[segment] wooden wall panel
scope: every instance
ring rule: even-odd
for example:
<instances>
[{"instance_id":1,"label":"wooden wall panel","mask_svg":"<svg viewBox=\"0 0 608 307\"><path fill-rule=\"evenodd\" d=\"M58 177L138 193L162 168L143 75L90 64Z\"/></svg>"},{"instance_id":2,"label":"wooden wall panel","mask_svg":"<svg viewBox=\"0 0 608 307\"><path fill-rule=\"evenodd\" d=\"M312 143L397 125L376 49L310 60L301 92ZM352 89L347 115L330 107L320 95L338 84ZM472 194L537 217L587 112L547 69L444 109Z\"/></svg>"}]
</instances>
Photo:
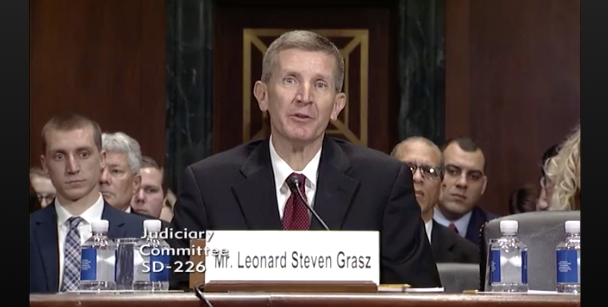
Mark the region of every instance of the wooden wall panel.
<instances>
[{"instance_id":1,"label":"wooden wall panel","mask_svg":"<svg viewBox=\"0 0 608 307\"><path fill-rule=\"evenodd\" d=\"M484 149L488 163L487 173L489 178L488 189L482 200L482 206L499 214L507 214L507 203L510 192L528 182L533 183L538 181L540 174L539 164L542 154L550 145L560 142L580 119L580 0L451 0L446 3L446 138L466 133L474 138Z\"/></svg>"},{"instance_id":2,"label":"wooden wall panel","mask_svg":"<svg viewBox=\"0 0 608 307\"><path fill-rule=\"evenodd\" d=\"M166 87L165 57L166 9L164 0L53 0L30 0L30 166L38 165L41 152L40 131L47 120L57 112L72 111L79 112L99 122L104 131L123 131L139 141L144 153L164 164Z\"/></svg>"}]
</instances>

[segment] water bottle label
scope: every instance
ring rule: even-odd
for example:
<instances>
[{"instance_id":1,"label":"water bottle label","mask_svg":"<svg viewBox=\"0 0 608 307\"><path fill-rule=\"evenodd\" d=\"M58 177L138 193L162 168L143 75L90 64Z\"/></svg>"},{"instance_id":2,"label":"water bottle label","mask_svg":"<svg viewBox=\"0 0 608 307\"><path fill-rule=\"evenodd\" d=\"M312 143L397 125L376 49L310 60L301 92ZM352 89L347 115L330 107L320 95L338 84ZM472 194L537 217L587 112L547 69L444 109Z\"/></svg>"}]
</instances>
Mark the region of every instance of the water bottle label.
<instances>
[{"instance_id":1,"label":"water bottle label","mask_svg":"<svg viewBox=\"0 0 608 307\"><path fill-rule=\"evenodd\" d=\"M576 250L559 250L556 252L557 276L557 283L573 283L580 282L580 251Z\"/></svg>"},{"instance_id":2,"label":"water bottle label","mask_svg":"<svg viewBox=\"0 0 608 307\"><path fill-rule=\"evenodd\" d=\"M150 257L150 261L152 269L150 272L150 281L157 282L164 282L169 281L169 270L168 268L170 264L170 255L154 255Z\"/></svg>"},{"instance_id":3,"label":"water bottle label","mask_svg":"<svg viewBox=\"0 0 608 307\"><path fill-rule=\"evenodd\" d=\"M81 254L81 281L103 281L114 282L115 280L116 269L115 264L116 254L116 250L106 250L91 248L82 249Z\"/></svg>"},{"instance_id":4,"label":"water bottle label","mask_svg":"<svg viewBox=\"0 0 608 307\"><path fill-rule=\"evenodd\" d=\"M95 281L97 276L97 253L96 249L92 248L82 249L81 252L81 278L80 276L81 281Z\"/></svg>"},{"instance_id":5,"label":"water bottle label","mask_svg":"<svg viewBox=\"0 0 608 307\"><path fill-rule=\"evenodd\" d=\"M500 250L491 250L490 253L490 280L492 283L497 282L501 282L501 255Z\"/></svg>"},{"instance_id":6,"label":"water bottle label","mask_svg":"<svg viewBox=\"0 0 608 307\"><path fill-rule=\"evenodd\" d=\"M525 250L521 252L521 257L522 263L521 270L522 278L521 282L524 284L528 284L527 263L527 250L526 252Z\"/></svg>"}]
</instances>

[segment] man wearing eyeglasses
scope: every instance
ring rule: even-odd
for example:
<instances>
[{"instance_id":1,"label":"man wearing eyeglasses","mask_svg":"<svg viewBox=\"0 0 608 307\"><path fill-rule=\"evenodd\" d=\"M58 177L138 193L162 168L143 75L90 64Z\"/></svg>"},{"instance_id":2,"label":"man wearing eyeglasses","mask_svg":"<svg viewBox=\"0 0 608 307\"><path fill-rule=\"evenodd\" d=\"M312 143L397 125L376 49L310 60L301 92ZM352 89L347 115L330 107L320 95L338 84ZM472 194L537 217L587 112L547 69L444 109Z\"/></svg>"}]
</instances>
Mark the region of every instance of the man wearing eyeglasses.
<instances>
[{"instance_id":1,"label":"man wearing eyeglasses","mask_svg":"<svg viewBox=\"0 0 608 307\"><path fill-rule=\"evenodd\" d=\"M54 200L56 192L56 189L51 180L49 176L45 171L38 167L34 167L30 169L29 179L30 177L30 184L32 188L36 194L41 208L44 208Z\"/></svg>"},{"instance_id":2,"label":"man wearing eyeglasses","mask_svg":"<svg viewBox=\"0 0 608 307\"><path fill-rule=\"evenodd\" d=\"M409 137L393 148L391 155L409 166L412 173L416 199L421 208L421 216L424 222L427 235L432 247L434 259L438 263L450 262L463 263L479 263L479 254L478 249L474 244L463 238L448 228L433 220L434 209L439 199L441 182L443 176L441 167L442 163L442 154L439 148L432 141L422 137Z\"/></svg>"},{"instance_id":3,"label":"man wearing eyeglasses","mask_svg":"<svg viewBox=\"0 0 608 307\"><path fill-rule=\"evenodd\" d=\"M438 204L434 213L434 219L439 223L450 228L461 236L479 246L479 232L484 223L499 216L481 208L478 203L486 188L488 180L485 173L486 163L484 154L474 141L467 137L460 137L447 142L443 150L444 166L444 176L441 186L441 192Z\"/></svg>"}]
</instances>

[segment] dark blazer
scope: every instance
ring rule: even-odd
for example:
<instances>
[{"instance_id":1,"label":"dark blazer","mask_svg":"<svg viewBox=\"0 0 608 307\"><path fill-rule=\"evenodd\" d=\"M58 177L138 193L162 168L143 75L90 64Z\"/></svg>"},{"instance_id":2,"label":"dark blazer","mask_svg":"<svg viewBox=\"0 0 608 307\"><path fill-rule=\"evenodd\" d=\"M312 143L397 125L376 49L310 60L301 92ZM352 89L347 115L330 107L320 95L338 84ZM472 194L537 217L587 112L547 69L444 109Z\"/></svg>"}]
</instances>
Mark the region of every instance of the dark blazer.
<instances>
[{"instance_id":1,"label":"dark blazer","mask_svg":"<svg viewBox=\"0 0 608 307\"><path fill-rule=\"evenodd\" d=\"M479 249L476 245L460 236L452 230L432 220L433 226L431 233L431 244L434 255L434 258L437 263L444 263L448 262L455 263L479 263Z\"/></svg>"},{"instance_id":2,"label":"dark blazer","mask_svg":"<svg viewBox=\"0 0 608 307\"><path fill-rule=\"evenodd\" d=\"M141 217L147 220L148 219L153 219L160 220L162 225L162 229L166 229L166 228L170 227L170 223L164 220L159 219L161 218L156 218L152 216L145 214L140 213L136 211L131 207L131 209L130 213Z\"/></svg>"},{"instance_id":3,"label":"dark blazer","mask_svg":"<svg viewBox=\"0 0 608 307\"><path fill-rule=\"evenodd\" d=\"M55 209L55 202L40 210L30 214L30 293L54 293L58 292L59 286L59 259L58 242L57 215ZM143 234L143 223L144 219L140 216L129 214L114 208L109 203L104 203L104 207L101 218L109 221L108 237L114 239L128 237L141 237Z\"/></svg>"},{"instance_id":4,"label":"dark blazer","mask_svg":"<svg viewBox=\"0 0 608 307\"><path fill-rule=\"evenodd\" d=\"M383 153L336 139L325 137L318 172L318 180L314 208L331 230L380 230L381 270L380 283L407 283L417 287L441 287L440 280L420 214L420 208L415 199L411 171L402 163ZM173 230L178 231L186 228L190 231L221 230L281 230L282 226L277 203L275 184L269 149L269 139L249 142L186 167L182 182L182 190L174 207ZM188 276L184 274L171 274L171 285L173 289L188 289ZM173 240L169 242L175 247L189 247L188 240ZM321 224L312 217L310 229L323 230ZM173 260L187 261L182 256Z\"/></svg>"},{"instance_id":5,"label":"dark blazer","mask_svg":"<svg viewBox=\"0 0 608 307\"><path fill-rule=\"evenodd\" d=\"M485 210L479 206L475 206L472 210L472 214L467 228L466 239L472 242L477 246L479 246L480 231L483 224L491 220L499 217L499 215L494 214Z\"/></svg>"}]
</instances>

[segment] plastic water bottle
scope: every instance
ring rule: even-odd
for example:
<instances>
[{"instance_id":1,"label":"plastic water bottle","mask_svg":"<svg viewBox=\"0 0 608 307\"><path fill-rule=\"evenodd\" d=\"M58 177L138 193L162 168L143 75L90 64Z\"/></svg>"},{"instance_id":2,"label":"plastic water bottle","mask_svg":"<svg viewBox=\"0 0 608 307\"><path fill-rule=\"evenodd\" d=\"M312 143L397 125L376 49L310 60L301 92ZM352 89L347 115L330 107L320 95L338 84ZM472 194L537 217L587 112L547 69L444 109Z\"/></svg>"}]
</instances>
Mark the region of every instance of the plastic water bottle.
<instances>
[{"instance_id":1,"label":"plastic water bottle","mask_svg":"<svg viewBox=\"0 0 608 307\"><path fill-rule=\"evenodd\" d=\"M170 247L168 243L159 237L160 230L162 225L160 220L144 220L144 228L147 234L146 237L141 240L136 244L134 254L134 267L135 269L133 281L133 290L158 291L166 291L169 289L170 255Z\"/></svg>"},{"instance_id":2,"label":"plastic water bottle","mask_svg":"<svg viewBox=\"0 0 608 307\"><path fill-rule=\"evenodd\" d=\"M81 267L80 290L90 291L91 290L97 291L102 290L116 290L115 275L115 269L117 245L114 241L107 237L109 222L106 220L98 220L91 223L92 232L92 236L81 245Z\"/></svg>"},{"instance_id":3,"label":"plastic water bottle","mask_svg":"<svg viewBox=\"0 0 608 307\"><path fill-rule=\"evenodd\" d=\"M566 235L565 240L557 245L556 250L557 292L566 293L581 293L580 262L581 245L580 226L580 221L565 221L565 229Z\"/></svg>"},{"instance_id":4,"label":"plastic water bottle","mask_svg":"<svg viewBox=\"0 0 608 307\"><path fill-rule=\"evenodd\" d=\"M499 292L528 292L527 267L527 246L517 238L518 228L518 221L505 220L500 222L500 229L502 237L490 246L490 273L492 291Z\"/></svg>"}]
</instances>

